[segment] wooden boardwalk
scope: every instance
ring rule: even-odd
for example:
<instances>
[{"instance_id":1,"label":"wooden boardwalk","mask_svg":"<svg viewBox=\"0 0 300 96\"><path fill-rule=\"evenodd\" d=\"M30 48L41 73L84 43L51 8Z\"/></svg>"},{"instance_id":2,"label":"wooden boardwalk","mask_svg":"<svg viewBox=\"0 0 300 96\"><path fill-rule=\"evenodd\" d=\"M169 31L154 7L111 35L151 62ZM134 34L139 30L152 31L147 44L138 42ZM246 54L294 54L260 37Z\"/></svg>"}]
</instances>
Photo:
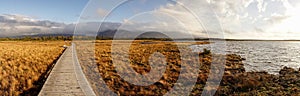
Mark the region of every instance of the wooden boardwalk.
<instances>
[{"instance_id":1,"label":"wooden boardwalk","mask_svg":"<svg viewBox=\"0 0 300 96\"><path fill-rule=\"evenodd\" d=\"M68 47L59 59L54 67L51 72L39 94L39 96L62 96L60 95L66 96L64 95L71 96L95 96L95 94L85 76L78 61L76 52L73 43L72 46Z\"/></svg>"}]
</instances>

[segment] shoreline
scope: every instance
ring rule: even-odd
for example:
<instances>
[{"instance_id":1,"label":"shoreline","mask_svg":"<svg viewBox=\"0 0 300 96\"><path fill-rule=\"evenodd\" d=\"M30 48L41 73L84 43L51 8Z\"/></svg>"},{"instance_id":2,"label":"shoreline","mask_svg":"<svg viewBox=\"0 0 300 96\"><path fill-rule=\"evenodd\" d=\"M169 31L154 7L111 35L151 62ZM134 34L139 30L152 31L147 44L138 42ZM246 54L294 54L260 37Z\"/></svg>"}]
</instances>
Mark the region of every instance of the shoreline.
<instances>
[{"instance_id":1,"label":"shoreline","mask_svg":"<svg viewBox=\"0 0 300 96\"><path fill-rule=\"evenodd\" d=\"M174 63L168 63L171 69L166 69L166 72L161 79L152 85L142 87L133 85L128 82L124 81L116 72L114 68L111 56L111 50L110 50L112 41L106 41L98 40L95 47L96 51L95 58L99 73L106 84L112 91L121 95L160 95L164 94L170 90L174 85L177 80L178 76L183 74L178 73L180 70L180 65L176 59L179 51L176 51L177 49L173 43L169 42L155 42L157 43L138 41L134 42L131 46L134 50L130 51L133 60L131 64L135 71L142 74L149 72L149 65L143 61L141 57L150 55L152 51L158 50L167 56L171 56L169 61ZM299 71L294 70L290 68L285 67L281 70L279 75L268 74L267 72L246 72L242 61L246 60L239 55L233 54L226 54L226 64L223 77L219 87L215 95L282 95L289 95L296 94L300 93L300 80L300 76ZM195 84L191 95L201 95L209 73L211 60L211 53L209 52L205 53L199 52L199 60L202 62L197 82ZM100 78L93 78L96 76L88 76L90 81L97 85L101 85L96 82ZM88 57L89 54L85 54L84 50L88 51L88 49L78 49L84 52L78 53L83 57ZM129 43L127 41L122 43L118 43L118 45L122 50L122 45ZM93 86L94 90L101 90L101 87ZM82 58L82 61L86 62L90 59L86 58L87 59ZM148 49L150 53L141 50ZM88 70L96 70L94 69L87 69L90 67L84 67ZM84 66L89 66L94 64L81 65ZM101 93L96 93L99 95L104 95ZM190 44L182 44L185 46ZM166 50L165 54L162 50ZM298 80L299 83L295 82ZM297 84L299 85L293 86ZM292 83L285 83L290 82Z\"/></svg>"}]
</instances>

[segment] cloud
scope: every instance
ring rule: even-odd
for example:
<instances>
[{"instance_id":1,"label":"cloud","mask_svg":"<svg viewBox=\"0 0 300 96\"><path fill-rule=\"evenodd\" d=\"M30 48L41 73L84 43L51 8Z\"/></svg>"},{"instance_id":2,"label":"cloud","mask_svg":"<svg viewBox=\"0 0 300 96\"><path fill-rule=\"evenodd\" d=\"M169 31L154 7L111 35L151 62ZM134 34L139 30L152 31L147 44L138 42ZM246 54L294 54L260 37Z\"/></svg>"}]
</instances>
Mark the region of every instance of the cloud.
<instances>
[{"instance_id":1,"label":"cloud","mask_svg":"<svg viewBox=\"0 0 300 96\"><path fill-rule=\"evenodd\" d=\"M263 38L263 37L271 39L277 38L278 39L283 39L276 37L272 38L272 36L286 34L283 32L290 32L288 31L298 32L300 31L296 25L299 25L300 19L299 20L300 15L298 11L299 11L300 7L300 0L208 0L215 12L217 13L225 31L225 35L230 38L241 38L239 37L248 38ZM228 32L225 30L231 30ZM298 34L293 34L299 36Z\"/></svg>"},{"instance_id":2,"label":"cloud","mask_svg":"<svg viewBox=\"0 0 300 96\"><path fill-rule=\"evenodd\" d=\"M258 12L265 12L266 8L268 4L269 3L264 2L264 0L257 0L258 4L257 3Z\"/></svg>"},{"instance_id":3,"label":"cloud","mask_svg":"<svg viewBox=\"0 0 300 96\"><path fill-rule=\"evenodd\" d=\"M258 33L264 32L264 30L260 28L256 27L255 30L255 32L260 32Z\"/></svg>"},{"instance_id":4,"label":"cloud","mask_svg":"<svg viewBox=\"0 0 300 96\"><path fill-rule=\"evenodd\" d=\"M215 13L219 15L221 21L240 22L236 19L248 17L248 13L244 13L240 16L239 12L249 5L253 0L248 0L242 1L244 5L242 5L233 1L224 2L223 0L209 0L211 7L207 2L203 1L191 2L183 0L177 0L177 3L169 3L164 6L162 6L151 12L147 14L153 17L152 18L148 16L144 16L144 18L134 20L124 19L123 22L131 22L126 25L127 30L159 30L163 32L179 32L193 35L199 37L208 37L207 31L211 35L215 36L219 36L223 34L220 30L216 30L219 24L224 22L218 22ZM152 22L137 22L140 21L146 20L152 20ZM214 8L215 12L210 8ZM228 25L235 24L236 23L231 23ZM193 8L193 11L189 10ZM228 20L227 17L231 17ZM133 18L138 18L137 16ZM190 9L186 8L189 7ZM201 8L198 7L201 6Z\"/></svg>"},{"instance_id":5,"label":"cloud","mask_svg":"<svg viewBox=\"0 0 300 96\"><path fill-rule=\"evenodd\" d=\"M207 37L207 35L204 31L200 22L198 22L196 17L183 6L179 4L172 4L168 3L166 6L162 6L151 12L140 14L131 19L125 19L123 20L124 24L121 27L122 30L139 31L157 31L162 32L167 34L183 34L181 33L187 34L194 35L198 37ZM178 37L182 36L184 35L181 35ZM146 19L147 21L144 20Z\"/></svg>"},{"instance_id":6,"label":"cloud","mask_svg":"<svg viewBox=\"0 0 300 96\"><path fill-rule=\"evenodd\" d=\"M60 33L66 25L67 24L62 23L54 22L46 20L38 20L34 18L28 16L12 14L3 14L1 15L0 16L0 22L1 28L0 33L1 37L6 36L17 36L31 34L37 34L54 33Z\"/></svg>"},{"instance_id":7,"label":"cloud","mask_svg":"<svg viewBox=\"0 0 300 96\"><path fill-rule=\"evenodd\" d=\"M73 34L76 26L77 32L77 34L92 35L96 35L98 31L110 30L114 30L118 28L120 25L120 23L118 23L104 22L101 28L103 30L95 30L93 29L98 29L100 25L100 22L83 22L76 24L68 24L46 20L40 20L27 16L11 14L4 14L0 15L0 37L20 36L24 35L53 34Z\"/></svg>"},{"instance_id":8,"label":"cloud","mask_svg":"<svg viewBox=\"0 0 300 96\"><path fill-rule=\"evenodd\" d=\"M254 0L242 0L243 3L242 4L246 9L250 4L254 2Z\"/></svg>"},{"instance_id":9,"label":"cloud","mask_svg":"<svg viewBox=\"0 0 300 96\"><path fill-rule=\"evenodd\" d=\"M300 20L300 15L298 11L300 10L299 0L197 0L193 1L181 0L175 0L179 3L168 3L152 11L144 13L136 13L135 17L123 19L122 23L105 23L102 27L100 31L115 29L122 25L122 29L132 31L149 31L174 32L178 32L185 33L190 32L191 34L203 37L208 37L207 32L219 35L223 33L219 30L216 30L219 24L221 25L224 31L224 35L228 38L264 38L262 37L270 38L273 36L279 36L285 32L288 32L293 35L300 37L300 35L295 34L300 31L298 27ZM48 33L58 33L73 32L76 24L67 24L44 20L39 20L33 17L13 14L4 14L0 16L0 32L1 36L6 35L18 35L34 33L36 34L41 33L45 34ZM77 24L78 32L95 34L96 30L91 30L99 27L100 23L91 21L105 16L109 11L98 7L87 12L88 16L81 16L84 22ZM194 12L190 12L186 7L193 9ZM132 9L135 10L141 10L139 12L144 11L141 9ZM194 15L198 15L197 19ZM142 0L138 2L144 2Z\"/></svg>"},{"instance_id":10,"label":"cloud","mask_svg":"<svg viewBox=\"0 0 300 96\"><path fill-rule=\"evenodd\" d=\"M260 14L256 17L253 16L254 14L249 13L248 7L252 4L256 4L257 9L257 13L265 12L267 7L268 2L266 2L259 0L207 0L208 4L203 1L193 2L192 3L184 0L177 0L178 2L174 4L169 3L164 6L162 6L154 11L151 15L155 17L159 17L164 19L152 18L153 19L148 18L146 19L153 20L158 19L158 22L152 22L144 23L134 22L137 21L142 21L142 19L133 20L125 19L123 21L128 23L127 29L136 30L159 30L167 32L179 32L184 33L191 32L191 34L203 37L208 37L208 34L205 32L210 32L210 35L215 34L219 35L223 34L220 30L215 32L216 25L221 24L224 29L225 35L232 35L228 37L239 37L237 34L240 32L247 34L246 36L251 36L248 33L257 31L255 25L259 23L264 21L260 19L265 16ZM285 19L275 15L271 19L279 22L279 19ZM197 12L193 13L186 9L185 6L192 8ZM220 20L218 21L213 20L214 15L218 15L214 18ZM204 23L209 23L205 26L201 25ZM198 17L194 17L195 13ZM205 6L200 8L199 6ZM168 19L172 17L174 19ZM200 21L196 20L200 19Z\"/></svg>"},{"instance_id":11,"label":"cloud","mask_svg":"<svg viewBox=\"0 0 300 96\"><path fill-rule=\"evenodd\" d=\"M264 18L264 20L272 24L275 24L280 23L285 20L289 18L290 16L283 15L275 13L273 14L272 14L270 18Z\"/></svg>"},{"instance_id":12,"label":"cloud","mask_svg":"<svg viewBox=\"0 0 300 96\"><path fill-rule=\"evenodd\" d=\"M97 15L98 13L101 17L105 17L105 14L106 16L109 12L110 11L100 8L97 9Z\"/></svg>"},{"instance_id":13,"label":"cloud","mask_svg":"<svg viewBox=\"0 0 300 96\"><path fill-rule=\"evenodd\" d=\"M255 1L253 0L210 0L210 2L209 2L216 13L221 16L225 16L229 17L232 16L240 14L238 13L243 13L248 6Z\"/></svg>"}]
</instances>

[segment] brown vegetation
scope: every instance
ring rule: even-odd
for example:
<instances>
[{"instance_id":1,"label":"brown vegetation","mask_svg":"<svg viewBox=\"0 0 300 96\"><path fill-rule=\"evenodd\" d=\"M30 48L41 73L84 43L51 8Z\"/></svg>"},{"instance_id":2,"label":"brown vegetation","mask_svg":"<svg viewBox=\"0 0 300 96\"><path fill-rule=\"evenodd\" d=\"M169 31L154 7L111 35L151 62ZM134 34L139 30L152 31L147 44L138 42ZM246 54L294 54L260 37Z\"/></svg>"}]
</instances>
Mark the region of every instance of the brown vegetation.
<instances>
[{"instance_id":1,"label":"brown vegetation","mask_svg":"<svg viewBox=\"0 0 300 96\"><path fill-rule=\"evenodd\" d=\"M162 95L171 90L174 85L177 82L179 74L185 76L185 73L179 73L181 69L181 63L194 63L192 62L181 62L179 48L193 44L191 43L182 43L176 44L173 42L168 41L136 40L130 45L129 51L130 65L137 73L144 74L148 73L151 69L150 65L148 63L149 56L154 52L159 52L163 54L166 58L167 63L167 67L165 72L160 79L155 83L151 85L147 86L138 86L130 83L121 78L115 69L116 64L113 64L111 46L112 48L112 41L110 40L95 41L95 57L98 69L90 66L94 65L91 62L87 63L92 57L88 57L86 53L91 54L85 51L94 51L81 45L81 47L76 47L81 51L78 51L79 56L80 60L85 72L88 75L87 71L93 70L95 72L100 72L100 74L105 83L111 90L119 95ZM265 72L245 72L244 66L242 62L246 58L242 58L238 55L232 54L226 54L226 62L224 75L221 82L215 95L297 95L300 91L300 78L300 72L290 68L285 68L281 70L279 75L272 75ZM209 74L210 67L212 60L212 56L208 49L201 53L196 53L199 57L200 65L198 79L190 95L201 95ZM124 47L130 43L127 41L117 41L117 50L122 50L117 53L112 54L117 54L118 58L126 58L122 55L125 50ZM88 76L88 79L93 83L93 87L95 90L99 90L104 86L99 86L94 82L99 82L100 77L95 75L91 76ZM198 58L186 57L192 60ZM96 93L99 95L103 95L106 93ZM200 44L207 44L205 43L197 42ZM192 52L187 54L193 54ZM190 80L187 77L186 80ZM118 62L120 60L115 60Z\"/></svg>"},{"instance_id":2,"label":"brown vegetation","mask_svg":"<svg viewBox=\"0 0 300 96\"><path fill-rule=\"evenodd\" d=\"M193 63L198 58L188 57L183 57L191 60L183 62L182 63L180 55L181 55L179 50L191 50L189 49L184 49L188 46L196 43L183 42L178 43L167 41L140 40L136 40L131 43L127 41L114 41L114 46L118 51L116 56L119 58L125 58L124 53L126 45L130 45L129 51L130 65L137 73L144 74L148 73L151 69L151 68L148 62L150 55L154 53L154 52L158 52L164 55L166 59L167 65L165 73L162 76L157 82L149 86L138 86L130 83L121 78L114 68L118 64L113 64L111 55L112 53L111 49L112 45L112 41L110 40L95 41L95 57L98 67L98 72L100 72L101 76L108 86L112 90L120 95L131 95L135 94L142 95L162 95L169 91L174 85L177 81L179 75L183 75L184 79L189 80L189 78L184 76L188 74L182 73L180 74L181 67L181 63L185 64L189 63ZM210 52L198 53L192 53L180 52L186 55L194 54L199 56L198 60L200 61L200 70L199 76L196 87L194 89L193 94L199 94L202 90L206 81L210 66L211 61L211 57ZM242 65L241 61L237 55L228 55L229 59L226 68L226 73L234 73L240 71L244 71L244 69L239 69ZM89 72L89 68L93 68L87 62L90 58L82 59L88 57L85 51L92 51L87 48L79 44L77 48L79 48L78 53L82 62L83 66L89 65L84 69ZM90 76L92 82L97 82L98 78L94 78L97 76ZM195 42L198 44L207 44L207 42ZM113 62L120 62L120 59L117 59ZM100 87L94 86L95 90ZM235 61L234 63L229 60ZM98 93L101 95L104 93ZM187 69L192 69L191 67Z\"/></svg>"},{"instance_id":3,"label":"brown vegetation","mask_svg":"<svg viewBox=\"0 0 300 96\"><path fill-rule=\"evenodd\" d=\"M60 55L64 49L65 48L59 47L65 44L61 41L43 42L36 42L38 41L33 42L27 41L28 42L20 41L3 41L1 42L0 43L0 94L3 95L24 95L29 93L27 92L35 92L29 94L37 94L38 92L38 88L41 88L48 70L54 63L54 62Z\"/></svg>"}]
</instances>

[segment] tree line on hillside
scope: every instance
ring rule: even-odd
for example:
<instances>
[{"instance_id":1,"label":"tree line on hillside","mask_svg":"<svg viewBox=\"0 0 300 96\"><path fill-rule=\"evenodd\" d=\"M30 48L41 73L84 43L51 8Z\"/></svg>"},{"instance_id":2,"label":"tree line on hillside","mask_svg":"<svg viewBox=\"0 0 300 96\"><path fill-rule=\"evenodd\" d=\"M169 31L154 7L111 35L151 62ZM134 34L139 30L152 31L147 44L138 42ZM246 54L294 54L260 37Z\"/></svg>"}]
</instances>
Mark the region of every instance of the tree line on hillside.
<instances>
[{"instance_id":1,"label":"tree line on hillside","mask_svg":"<svg viewBox=\"0 0 300 96\"><path fill-rule=\"evenodd\" d=\"M23 37L16 37L14 38L10 37L0 38L0 41L56 41L60 40L69 41L73 39L73 37L71 36L48 36L34 37L27 36Z\"/></svg>"},{"instance_id":2,"label":"tree line on hillside","mask_svg":"<svg viewBox=\"0 0 300 96\"><path fill-rule=\"evenodd\" d=\"M60 41L58 40L70 41L74 39L77 40L130 40L133 38L113 38L109 37L95 36L97 37L93 36L50 36L34 37L27 36L25 37L16 37L18 38L14 37L15 38L11 37L8 37L0 38L0 41ZM134 40L159 40L168 41L171 39L167 38L134 38Z\"/></svg>"},{"instance_id":3,"label":"tree line on hillside","mask_svg":"<svg viewBox=\"0 0 300 96\"><path fill-rule=\"evenodd\" d=\"M188 38L184 39L185 38L181 39L177 39L165 38L145 38L141 37L133 38L115 38L111 37L97 36L40 36L36 37L32 36L26 36L22 37L10 37L0 38L0 41L56 41L61 40L65 41L78 40L133 40L131 39L138 40L159 40L164 41L181 40L208 40L206 39L186 39Z\"/></svg>"}]
</instances>

